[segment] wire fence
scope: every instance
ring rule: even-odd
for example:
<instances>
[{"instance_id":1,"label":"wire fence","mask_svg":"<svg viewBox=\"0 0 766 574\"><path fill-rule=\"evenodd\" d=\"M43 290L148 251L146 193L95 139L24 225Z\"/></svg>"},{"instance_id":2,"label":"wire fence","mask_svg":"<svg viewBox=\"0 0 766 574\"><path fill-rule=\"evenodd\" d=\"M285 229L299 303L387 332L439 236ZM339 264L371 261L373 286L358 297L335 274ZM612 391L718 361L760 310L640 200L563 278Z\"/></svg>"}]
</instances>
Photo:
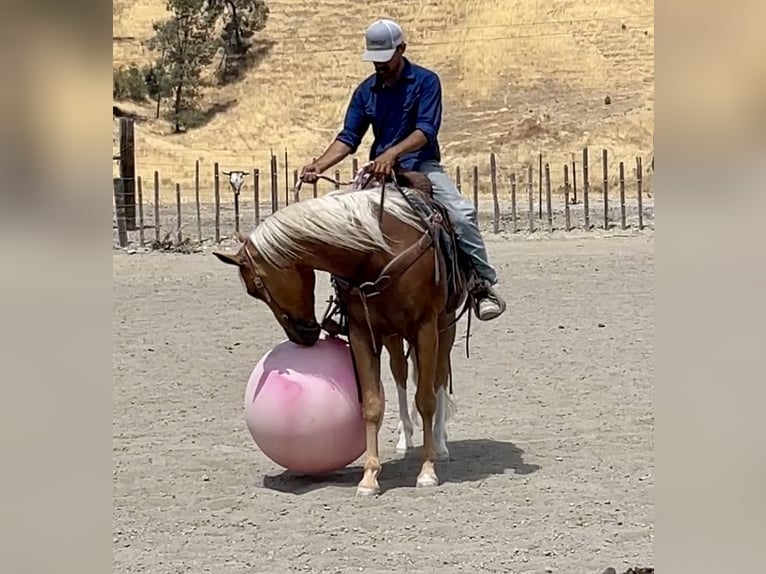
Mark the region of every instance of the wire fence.
<instances>
[{"instance_id":1,"label":"wire fence","mask_svg":"<svg viewBox=\"0 0 766 574\"><path fill-rule=\"evenodd\" d=\"M651 182L653 158L646 167L641 157L610 159L607 149L600 150L595 163L591 148L585 147L566 164L548 164L542 151L534 160L504 168L495 153L489 153L488 169L456 167L450 175L460 193L473 201L480 228L495 234L548 233L600 229L637 229L654 228L654 196ZM122 248L142 247L156 250L195 251L205 244L215 244L256 227L263 219L292 203L319 197L352 179L359 167L358 157L350 158L333 171L334 182L323 181L301 186L297 193L298 169L289 170L289 154L285 152L283 165L273 153L268 168L223 170L218 162L213 163L212 192L205 190L199 160L194 163L192 190L176 181L172 186L161 185L160 170L154 170L148 179L124 169L114 180L113 244Z\"/></svg>"}]
</instances>

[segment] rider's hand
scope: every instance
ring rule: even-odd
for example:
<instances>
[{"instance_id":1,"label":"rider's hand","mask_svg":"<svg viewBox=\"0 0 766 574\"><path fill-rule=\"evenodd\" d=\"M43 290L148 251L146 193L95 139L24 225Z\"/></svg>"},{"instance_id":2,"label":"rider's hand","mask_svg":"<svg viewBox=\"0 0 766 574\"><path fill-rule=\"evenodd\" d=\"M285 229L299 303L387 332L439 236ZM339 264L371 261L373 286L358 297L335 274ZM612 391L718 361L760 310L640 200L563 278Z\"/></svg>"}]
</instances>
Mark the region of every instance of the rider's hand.
<instances>
[{"instance_id":1,"label":"rider's hand","mask_svg":"<svg viewBox=\"0 0 766 574\"><path fill-rule=\"evenodd\" d=\"M397 158L395 154L392 154L387 151L384 152L373 161L371 166L370 171L374 176L379 176L388 177L393 175L393 168L396 162Z\"/></svg>"},{"instance_id":2,"label":"rider's hand","mask_svg":"<svg viewBox=\"0 0 766 574\"><path fill-rule=\"evenodd\" d=\"M313 162L304 166L301 171L300 176L301 181L308 183L313 183L318 180L317 176L323 171L317 162Z\"/></svg>"}]
</instances>

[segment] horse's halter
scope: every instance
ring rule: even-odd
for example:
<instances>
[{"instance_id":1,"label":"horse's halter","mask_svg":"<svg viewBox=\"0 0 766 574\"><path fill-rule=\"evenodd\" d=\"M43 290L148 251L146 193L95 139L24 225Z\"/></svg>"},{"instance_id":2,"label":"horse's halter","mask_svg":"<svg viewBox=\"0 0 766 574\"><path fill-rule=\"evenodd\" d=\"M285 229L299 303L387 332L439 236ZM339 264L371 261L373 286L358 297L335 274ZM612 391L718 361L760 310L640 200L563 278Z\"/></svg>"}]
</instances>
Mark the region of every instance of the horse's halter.
<instances>
[{"instance_id":1,"label":"horse's halter","mask_svg":"<svg viewBox=\"0 0 766 574\"><path fill-rule=\"evenodd\" d=\"M253 271L253 281L256 289L261 295L266 303L276 308L283 321L288 324L301 336L306 336L315 339L322 327L314 320L309 321L295 320L274 300L265 284L260 276L255 273L256 263L245 242L243 247L245 255Z\"/></svg>"}]
</instances>

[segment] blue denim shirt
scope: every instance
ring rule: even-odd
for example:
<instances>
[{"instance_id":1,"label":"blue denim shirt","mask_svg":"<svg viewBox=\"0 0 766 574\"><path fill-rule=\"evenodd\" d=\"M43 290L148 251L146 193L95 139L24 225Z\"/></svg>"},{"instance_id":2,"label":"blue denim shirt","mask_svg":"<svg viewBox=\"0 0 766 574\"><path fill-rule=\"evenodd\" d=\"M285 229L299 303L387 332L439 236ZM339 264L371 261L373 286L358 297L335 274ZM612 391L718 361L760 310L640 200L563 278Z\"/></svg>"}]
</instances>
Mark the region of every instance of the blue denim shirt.
<instances>
[{"instance_id":1,"label":"blue denim shirt","mask_svg":"<svg viewBox=\"0 0 766 574\"><path fill-rule=\"evenodd\" d=\"M416 129L422 130L428 141L421 149L400 156L399 163L404 169L415 169L420 162L428 160L440 161L440 150L437 136L441 123L442 102L440 80L436 73L412 63L405 58L405 65L399 81L393 86L385 86L374 74L365 79L355 90L345 116L344 127L336 139L352 147L352 154L356 151L371 124L375 138L368 157L373 160L387 149L405 139Z\"/></svg>"}]
</instances>

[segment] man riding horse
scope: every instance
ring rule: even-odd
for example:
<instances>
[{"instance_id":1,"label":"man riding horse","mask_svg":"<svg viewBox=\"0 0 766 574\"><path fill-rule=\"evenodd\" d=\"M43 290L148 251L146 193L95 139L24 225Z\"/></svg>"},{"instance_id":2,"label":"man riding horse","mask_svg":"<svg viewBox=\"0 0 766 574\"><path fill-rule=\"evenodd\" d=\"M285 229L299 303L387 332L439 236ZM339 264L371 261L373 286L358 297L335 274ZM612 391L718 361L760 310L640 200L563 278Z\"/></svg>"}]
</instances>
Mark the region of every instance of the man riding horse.
<instances>
[{"instance_id":1,"label":"man riding horse","mask_svg":"<svg viewBox=\"0 0 766 574\"><path fill-rule=\"evenodd\" d=\"M382 19L372 24L365 33L366 47L362 60L374 63L375 71L356 88L346 113L343 129L318 159L302 168L301 180L310 183L316 181L317 177L357 150L370 124L375 137L370 153L370 173L377 177L392 177L395 166L425 174L431 181L434 199L445 208L456 231L459 247L468 258L478 278L478 284L474 290L477 318L490 321L503 313L505 304L493 288L497 281L496 271L489 263L486 248L476 221L476 211L471 201L462 196L442 167L438 138L442 108L440 79L436 73L413 63L404 57L406 45L401 27L393 21Z\"/></svg>"}]
</instances>

